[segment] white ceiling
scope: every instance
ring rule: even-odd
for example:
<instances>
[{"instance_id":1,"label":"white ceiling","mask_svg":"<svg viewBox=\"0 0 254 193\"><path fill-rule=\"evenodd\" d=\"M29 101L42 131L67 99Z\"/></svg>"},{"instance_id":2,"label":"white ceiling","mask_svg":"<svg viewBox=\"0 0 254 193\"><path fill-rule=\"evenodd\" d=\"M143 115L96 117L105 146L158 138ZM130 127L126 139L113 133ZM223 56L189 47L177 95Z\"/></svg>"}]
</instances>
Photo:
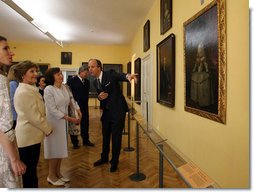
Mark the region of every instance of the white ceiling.
<instances>
[{"instance_id":1,"label":"white ceiling","mask_svg":"<svg viewBox=\"0 0 254 193\"><path fill-rule=\"evenodd\" d=\"M22 7L28 14L34 18L36 18L36 14L42 13L44 21L48 24L54 24L46 29L56 37L57 37L55 31L61 32L61 39L63 40L63 44L78 43L93 44L116 44L121 45L130 43L139 27L145 24L145 19L155 0L16 0L16 3ZM0 0L0 35L6 36L9 41L27 41L52 42L52 40L46 36L40 31L32 25L25 19Z\"/></svg>"}]
</instances>

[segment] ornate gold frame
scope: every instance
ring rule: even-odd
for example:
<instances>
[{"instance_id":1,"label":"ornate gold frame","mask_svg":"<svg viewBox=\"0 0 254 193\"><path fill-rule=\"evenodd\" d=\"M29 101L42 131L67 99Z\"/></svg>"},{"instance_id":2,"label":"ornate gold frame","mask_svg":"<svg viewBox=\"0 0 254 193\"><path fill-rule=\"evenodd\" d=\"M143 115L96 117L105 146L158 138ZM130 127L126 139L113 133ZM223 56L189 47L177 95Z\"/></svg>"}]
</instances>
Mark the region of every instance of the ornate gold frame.
<instances>
[{"instance_id":1,"label":"ornate gold frame","mask_svg":"<svg viewBox=\"0 0 254 193\"><path fill-rule=\"evenodd\" d=\"M200 16L204 14L206 11L215 6L217 7L217 15L218 35L218 106L217 104L218 110L217 108L218 112L217 114L212 113L192 107L186 105L186 75L185 78L185 111L187 111L198 115L224 124L226 123L226 9L225 0L215 0L212 2L199 12L196 14L191 18L185 22L184 23L184 47L185 49L186 41L185 37L186 31L185 26L196 19ZM186 74L186 51L184 48L185 70L185 76Z\"/></svg>"}]
</instances>

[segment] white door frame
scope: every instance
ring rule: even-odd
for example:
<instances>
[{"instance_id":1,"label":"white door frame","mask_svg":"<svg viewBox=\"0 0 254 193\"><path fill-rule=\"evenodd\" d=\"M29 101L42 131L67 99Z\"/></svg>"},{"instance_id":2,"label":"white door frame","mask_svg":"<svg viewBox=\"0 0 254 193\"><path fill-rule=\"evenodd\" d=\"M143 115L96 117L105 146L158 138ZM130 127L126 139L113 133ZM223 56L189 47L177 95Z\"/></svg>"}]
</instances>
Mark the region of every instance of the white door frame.
<instances>
[{"instance_id":1,"label":"white door frame","mask_svg":"<svg viewBox=\"0 0 254 193\"><path fill-rule=\"evenodd\" d=\"M151 54L148 54L148 55L143 58L142 57L141 66L141 107L141 111L142 115L147 122L147 114L148 116L148 120L149 130L152 125L152 117L153 113L152 106L152 84L153 80L152 73L152 59ZM147 111L147 107L148 109L148 114Z\"/></svg>"},{"instance_id":2,"label":"white door frame","mask_svg":"<svg viewBox=\"0 0 254 193\"><path fill-rule=\"evenodd\" d=\"M74 75L78 74L78 71L79 67L74 68L76 67L72 68L61 68L62 73L64 77L63 83L66 83L67 81L68 74L69 75Z\"/></svg>"}]
</instances>

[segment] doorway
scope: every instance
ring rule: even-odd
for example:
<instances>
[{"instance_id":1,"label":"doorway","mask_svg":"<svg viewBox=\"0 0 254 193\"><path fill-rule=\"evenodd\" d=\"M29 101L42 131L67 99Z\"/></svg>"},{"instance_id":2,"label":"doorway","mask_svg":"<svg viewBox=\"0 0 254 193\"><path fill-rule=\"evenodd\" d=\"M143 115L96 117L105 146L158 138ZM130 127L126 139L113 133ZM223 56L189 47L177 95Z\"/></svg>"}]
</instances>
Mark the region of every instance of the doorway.
<instances>
[{"instance_id":1,"label":"doorway","mask_svg":"<svg viewBox=\"0 0 254 193\"><path fill-rule=\"evenodd\" d=\"M152 84L153 77L152 76L152 71L151 56L150 54L142 58L141 67L141 83L142 81L141 90L141 102L142 100L141 107L141 111L142 115L148 124L148 128L149 130L152 126Z\"/></svg>"},{"instance_id":2,"label":"doorway","mask_svg":"<svg viewBox=\"0 0 254 193\"><path fill-rule=\"evenodd\" d=\"M67 83L68 79L78 74L78 68L62 68L61 70L64 77L63 83Z\"/></svg>"}]
</instances>

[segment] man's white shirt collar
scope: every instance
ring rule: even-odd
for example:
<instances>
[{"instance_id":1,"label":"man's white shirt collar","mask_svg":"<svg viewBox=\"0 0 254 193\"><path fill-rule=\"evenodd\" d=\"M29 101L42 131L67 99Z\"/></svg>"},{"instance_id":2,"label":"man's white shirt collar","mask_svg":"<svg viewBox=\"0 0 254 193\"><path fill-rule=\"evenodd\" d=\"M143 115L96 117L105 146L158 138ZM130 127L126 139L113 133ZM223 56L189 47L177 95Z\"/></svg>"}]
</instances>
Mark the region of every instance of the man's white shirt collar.
<instances>
[{"instance_id":1,"label":"man's white shirt collar","mask_svg":"<svg viewBox=\"0 0 254 193\"><path fill-rule=\"evenodd\" d=\"M81 81L82 83L83 81L83 80L78 74L78 76Z\"/></svg>"},{"instance_id":2,"label":"man's white shirt collar","mask_svg":"<svg viewBox=\"0 0 254 193\"><path fill-rule=\"evenodd\" d=\"M100 84L102 82L102 78L103 72L102 70L98 78L100 80Z\"/></svg>"}]
</instances>

